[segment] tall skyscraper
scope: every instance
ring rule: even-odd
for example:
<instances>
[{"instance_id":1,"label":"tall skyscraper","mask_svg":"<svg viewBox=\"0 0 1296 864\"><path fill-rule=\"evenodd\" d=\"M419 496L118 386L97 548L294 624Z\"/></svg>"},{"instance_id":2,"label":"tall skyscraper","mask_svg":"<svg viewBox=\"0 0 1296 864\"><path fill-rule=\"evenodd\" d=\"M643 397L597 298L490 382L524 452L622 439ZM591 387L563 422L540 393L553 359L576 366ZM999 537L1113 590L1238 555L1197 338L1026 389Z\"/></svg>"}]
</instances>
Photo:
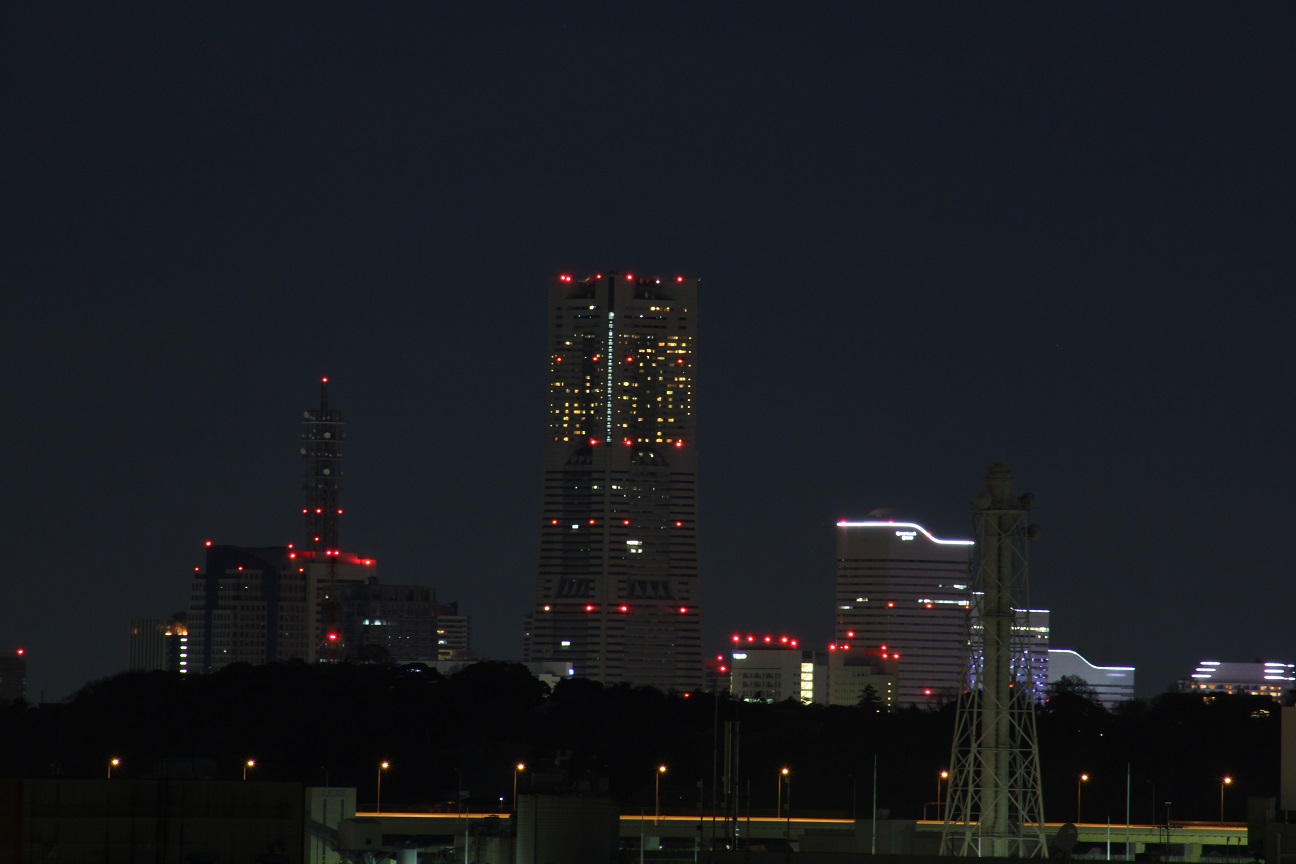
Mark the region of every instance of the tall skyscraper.
<instances>
[{"instance_id":1,"label":"tall skyscraper","mask_svg":"<svg viewBox=\"0 0 1296 864\"><path fill-rule=\"evenodd\" d=\"M610 273L579 279L561 274L549 289L548 426L545 445L542 532L534 607L528 616L523 658L529 663L564 663L571 674L611 683L625 682L687 692L702 683L701 598L697 549L697 452L694 397L698 280Z\"/></svg>"},{"instance_id":2,"label":"tall skyscraper","mask_svg":"<svg viewBox=\"0 0 1296 864\"><path fill-rule=\"evenodd\" d=\"M973 540L941 540L916 523L882 521L838 522L836 593L836 650L880 652L881 659L896 660L897 680L894 704L927 706L956 697L963 689L967 662L968 607L971 600L969 558Z\"/></svg>"}]
</instances>

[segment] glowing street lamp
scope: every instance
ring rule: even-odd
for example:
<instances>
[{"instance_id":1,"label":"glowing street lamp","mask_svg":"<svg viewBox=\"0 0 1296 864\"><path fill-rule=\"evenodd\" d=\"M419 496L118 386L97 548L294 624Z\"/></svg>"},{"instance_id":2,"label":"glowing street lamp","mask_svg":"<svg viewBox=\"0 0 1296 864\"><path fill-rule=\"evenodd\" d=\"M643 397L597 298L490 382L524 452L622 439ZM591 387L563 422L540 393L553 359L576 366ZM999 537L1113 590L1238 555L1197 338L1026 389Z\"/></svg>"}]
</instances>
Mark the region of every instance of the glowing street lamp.
<instances>
[{"instance_id":1,"label":"glowing street lamp","mask_svg":"<svg viewBox=\"0 0 1296 864\"><path fill-rule=\"evenodd\" d=\"M1089 775L1086 773L1081 773L1078 778L1077 783L1077 823L1081 822L1081 808L1083 784L1089 780Z\"/></svg>"},{"instance_id":2,"label":"glowing street lamp","mask_svg":"<svg viewBox=\"0 0 1296 864\"><path fill-rule=\"evenodd\" d=\"M518 779L520 774L525 771L526 765L519 761L514 767L513 780L513 812L516 816L517 811L518 797Z\"/></svg>"},{"instance_id":3,"label":"glowing street lamp","mask_svg":"<svg viewBox=\"0 0 1296 864\"><path fill-rule=\"evenodd\" d=\"M936 799L937 807L937 821L941 820L942 806L943 801L942 796L942 784L949 778L949 774L948 770L942 770L937 777L937 795Z\"/></svg>"},{"instance_id":4,"label":"glowing street lamp","mask_svg":"<svg viewBox=\"0 0 1296 864\"><path fill-rule=\"evenodd\" d=\"M389 769L390 765L388 761L384 760L379 765L377 773L377 795L376 812L381 814L381 781L383 772Z\"/></svg>"},{"instance_id":5,"label":"glowing street lamp","mask_svg":"<svg viewBox=\"0 0 1296 864\"><path fill-rule=\"evenodd\" d=\"M1231 784L1233 781L1231 777L1227 775L1221 778L1220 787L1220 815L1219 820L1221 824L1224 822L1224 795L1225 787Z\"/></svg>"},{"instance_id":6,"label":"glowing street lamp","mask_svg":"<svg viewBox=\"0 0 1296 864\"><path fill-rule=\"evenodd\" d=\"M655 801L654 824L658 824L660 816L660 782L661 778L667 771L667 766L663 764L658 766L655 776Z\"/></svg>"},{"instance_id":7,"label":"glowing street lamp","mask_svg":"<svg viewBox=\"0 0 1296 864\"><path fill-rule=\"evenodd\" d=\"M247 759L243 765L242 772L242 780L246 782L248 775L248 770L255 767L256 763L254 759Z\"/></svg>"},{"instance_id":8,"label":"glowing street lamp","mask_svg":"<svg viewBox=\"0 0 1296 864\"><path fill-rule=\"evenodd\" d=\"M107 779L112 779L113 768L119 767L122 761L119 757L113 757L108 761L107 772Z\"/></svg>"},{"instance_id":9,"label":"glowing street lamp","mask_svg":"<svg viewBox=\"0 0 1296 864\"><path fill-rule=\"evenodd\" d=\"M782 792L784 783L787 782L790 773L790 769L786 767L782 767L777 776L777 789L775 818L778 818L782 812Z\"/></svg>"}]
</instances>

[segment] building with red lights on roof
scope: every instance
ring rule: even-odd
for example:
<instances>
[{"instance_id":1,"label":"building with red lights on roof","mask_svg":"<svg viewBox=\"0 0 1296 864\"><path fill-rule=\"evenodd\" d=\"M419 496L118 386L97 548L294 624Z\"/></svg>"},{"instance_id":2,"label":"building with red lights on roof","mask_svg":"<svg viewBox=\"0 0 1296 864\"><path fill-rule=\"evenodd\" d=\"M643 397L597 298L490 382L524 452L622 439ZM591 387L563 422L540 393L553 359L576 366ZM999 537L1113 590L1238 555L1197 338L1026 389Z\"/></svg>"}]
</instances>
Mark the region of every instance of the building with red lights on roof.
<instances>
[{"instance_id":1,"label":"building with red lights on roof","mask_svg":"<svg viewBox=\"0 0 1296 864\"><path fill-rule=\"evenodd\" d=\"M435 662L469 657L469 620L452 604L439 604L431 587L411 585L379 585L375 559L340 549L342 445L346 438L342 414L328 405L328 378L320 381L320 405L305 412L301 452L305 464L304 543L300 549L291 545L253 548L207 543L206 568L195 568L188 617L188 662L180 663L183 672L210 673L236 662L259 664L294 660L329 662L364 659Z\"/></svg>"},{"instance_id":2,"label":"building with red lights on roof","mask_svg":"<svg viewBox=\"0 0 1296 864\"><path fill-rule=\"evenodd\" d=\"M527 618L523 660L533 665L562 663L570 674L611 683L625 682L687 692L702 684L701 597L697 549L697 453L694 394L698 279L661 278L612 273L577 279L565 274L554 279L549 292L548 421L544 457L542 532L534 605Z\"/></svg>"}]
</instances>

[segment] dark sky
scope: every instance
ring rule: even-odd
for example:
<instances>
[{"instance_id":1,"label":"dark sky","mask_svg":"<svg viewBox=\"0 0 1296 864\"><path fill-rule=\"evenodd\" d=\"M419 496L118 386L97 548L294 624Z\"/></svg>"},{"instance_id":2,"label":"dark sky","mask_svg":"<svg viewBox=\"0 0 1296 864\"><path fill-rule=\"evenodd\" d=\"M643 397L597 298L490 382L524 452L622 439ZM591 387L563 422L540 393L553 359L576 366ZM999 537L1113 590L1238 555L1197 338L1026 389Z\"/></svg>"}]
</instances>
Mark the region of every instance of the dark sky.
<instances>
[{"instance_id":1,"label":"dark sky","mask_svg":"<svg viewBox=\"0 0 1296 864\"><path fill-rule=\"evenodd\" d=\"M783 631L822 645L831 633L836 520L887 507L943 536L969 536L968 506L991 462L1011 464L1045 532L1032 551L1032 605L1052 608L1053 642L1104 664L1137 664L1140 692L1156 693L1199 660L1293 659L1293 297L1296 9L1288 4L817 4L247 4L184 4L149 10L33 3L7 10L0 43L3 95L0 284L4 285L3 576L0 646L29 649L29 694L55 699L126 666L127 621L184 609L204 539L247 545L300 541L300 418L325 374L349 420L343 545L378 559L384 581L431 584L473 617L475 646L492 657L516 658L533 584L540 510L547 283L555 273L615 270L700 277L699 438L707 647L716 650L733 628Z\"/></svg>"}]
</instances>

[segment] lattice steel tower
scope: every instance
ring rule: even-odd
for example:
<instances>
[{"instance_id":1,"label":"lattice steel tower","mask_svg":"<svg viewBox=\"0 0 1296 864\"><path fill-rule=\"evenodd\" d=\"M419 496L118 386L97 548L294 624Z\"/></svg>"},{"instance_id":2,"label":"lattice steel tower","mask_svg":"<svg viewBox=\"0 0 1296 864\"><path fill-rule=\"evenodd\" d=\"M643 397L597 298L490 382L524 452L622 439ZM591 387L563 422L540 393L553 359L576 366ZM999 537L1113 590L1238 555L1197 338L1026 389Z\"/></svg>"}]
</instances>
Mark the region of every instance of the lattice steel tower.
<instances>
[{"instance_id":1,"label":"lattice steel tower","mask_svg":"<svg viewBox=\"0 0 1296 864\"><path fill-rule=\"evenodd\" d=\"M984 489L975 497L972 509L975 537L972 571L973 600L969 612L967 685L958 705L951 758L950 797L942 839L942 854L990 857L1041 857L1047 855L1035 715L1037 698L1024 626L1029 605L1027 541L1038 537L1038 525L1027 525L1027 513L1035 501L1030 493L1014 498L1012 471L998 463L989 469Z\"/></svg>"},{"instance_id":2,"label":"lattice steel tower","mask_svg":"<svg viewBox=\"0 0 1296 864\"><path fill-rule=\"evenodd\" d=\"M321 556L340 549L340 488L342 453L342 444L345 439L345 430L342 413L328 407L328 377L320 379L320 408L304 412L301 454L305 461L305 474L303 486L306 496L303 512L305 527L305 549Z\"/></svg>"}]
</instances>

